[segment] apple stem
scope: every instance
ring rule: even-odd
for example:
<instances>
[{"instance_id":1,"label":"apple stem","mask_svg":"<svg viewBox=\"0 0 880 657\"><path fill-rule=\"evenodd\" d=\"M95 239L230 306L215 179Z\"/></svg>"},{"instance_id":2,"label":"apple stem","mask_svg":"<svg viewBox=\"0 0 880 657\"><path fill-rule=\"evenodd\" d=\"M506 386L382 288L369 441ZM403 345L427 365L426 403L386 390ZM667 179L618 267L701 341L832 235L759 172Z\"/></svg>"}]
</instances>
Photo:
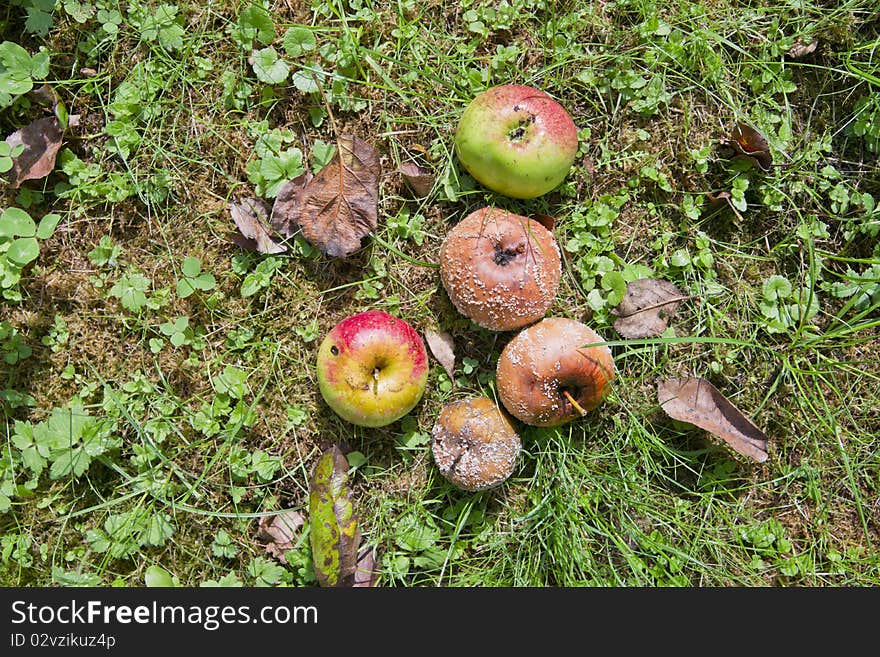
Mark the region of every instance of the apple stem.
<instances>
[{"instance_id":1,"label":"apple stem","mask_svg":"<svg viewBox=\"0 0 880 657\"><path fill-rule=\"evenodd\" d=\"M577 411L582 415L580 416L586 416L587 412L583 409L571 395L567 390L562 390L563 394Z\"/></svg>"}]
</instances>

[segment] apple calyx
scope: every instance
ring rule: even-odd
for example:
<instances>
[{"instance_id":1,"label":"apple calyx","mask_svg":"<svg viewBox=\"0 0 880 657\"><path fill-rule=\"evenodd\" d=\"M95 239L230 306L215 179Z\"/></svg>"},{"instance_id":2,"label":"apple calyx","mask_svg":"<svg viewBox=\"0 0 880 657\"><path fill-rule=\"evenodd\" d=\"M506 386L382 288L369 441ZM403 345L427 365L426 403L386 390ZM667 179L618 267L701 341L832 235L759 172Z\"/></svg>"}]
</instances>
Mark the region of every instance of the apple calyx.
<instances>
[{"instance_id":1,"label":"apple calyx","mask_svg":"<svg viewBox=\"0 0 880 657\"><path fill-rule=\"evenodd\" d=\"M519 118L514 126L507 134L508 139L514 142L522 141L527 136L530 127L534 124L536 119L535 115L529 112L525 112L525 117ZM517 105L514 109L514 112L521 113L521 108Z\"/></svg>"},{"instance_id":2,"label":"apple calyx","mask_svg":"<svg viewBox=\"0 0 880 657\"><path fill-rule=\"evenodd\" d=\"M525 252L525 247L523 244L519 244L514 248L503 248L499 243L495 247L494 263L500 266L506 266Z\"/></svg>"}]
</instances>

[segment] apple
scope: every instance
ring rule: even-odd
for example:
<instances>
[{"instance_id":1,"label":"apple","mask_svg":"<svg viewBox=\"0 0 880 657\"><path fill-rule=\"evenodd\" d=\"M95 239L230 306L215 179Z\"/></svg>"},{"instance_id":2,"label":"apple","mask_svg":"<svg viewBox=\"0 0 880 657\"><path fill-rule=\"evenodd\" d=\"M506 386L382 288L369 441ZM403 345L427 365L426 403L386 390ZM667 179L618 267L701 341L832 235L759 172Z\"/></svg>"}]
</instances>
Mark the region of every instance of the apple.
<instances>
[{"instance_id":1,"label":"apple","mask_svg":"<svg viewBox=\"0 0 880 657\"><path fill-rule=\"evenodd\" d=\"M615 374L612 354L607 345L601 345L603 338L591 328L578 321L562 317L548 317L519 332L503 349L497 363L496 378L499 398L508 412L526 424L545 427L559 426L583 416L600 405L608 393Z\"/></svg>"},{"instance_id":2,"label":"apple","mask_svg":"<svg viewBox=\"0 0 880 657\"><path fill-rule=\"evenodd\" d=\"M327 334L318 350L317 369L319 388L327 404L343 419L359 426L378 427L387 425L406 415L420 400L425 390L428 373L427 353L423 340L410 324L383 311L371 310L343 319Z\"/></svg>"},{"instance_id":3,"label":"apple","mask_svg":"<svg viewBox=\"0 0 880 657\"><path fill-rule=\"evenodd\" d=\"M521 439L508 415L493 400L483 396L478 396L451 402L443 407L432 429L432 452L440 473L451 483L462 490L474 492L496 487L508 478L514 471L521 449Z\"/></svg>"},{"instance_id":4,"label":"apple","mask_svg":"<svg viewBox=\"0 0 880 657\"><path fill-rule=\"evenodd\" d=\"M528 86L516 85L503 85L488 89L475 97L460 118L455 135L455 147L459 160L468 172L483 185L494 191L511 197L524 199L538 197L556 188L566 177L574 161L578 145L577 130L570 116L563 107L543 91Z\"/></svg>"},{"instance_id":5,"label":"apple","mask_svg":"<svg viewBox=\"0 0 880 657\"><path fill-rule=\"evenodd\" d=\"M536 220L495 208L488 207L476 210L460 221L446 236L440 248L440 278L449 298L458 311L483 328L496 331L507 331L523 327L542 318L555 299L561 275L561 260L559 247L552 233Z\"/></svg>"}]
</instances>

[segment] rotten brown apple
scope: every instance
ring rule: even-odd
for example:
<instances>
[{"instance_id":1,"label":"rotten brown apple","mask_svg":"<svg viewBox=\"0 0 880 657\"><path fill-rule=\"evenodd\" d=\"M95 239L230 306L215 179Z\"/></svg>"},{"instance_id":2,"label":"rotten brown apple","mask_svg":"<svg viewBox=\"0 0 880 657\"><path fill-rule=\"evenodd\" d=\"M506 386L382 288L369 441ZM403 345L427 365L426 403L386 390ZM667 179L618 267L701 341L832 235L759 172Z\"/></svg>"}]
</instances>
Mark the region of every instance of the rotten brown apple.
<instances>
[{"instance_id":1,"label":"rotten brown apple","mask_svg":"<svg viewBox=\"0 0 880 657\"><path fill-rule=\"evenodd\" d=\"M551 316L521 331L505 347L498 361L496 375L499 397L507 410L526 424L538 426L558 426L580 417L601 404L607 394L614 375L614 365L611 350L606 346L593 344L604 342L603 338L588 326L575 320Z\"/></svg>"},{"instance_id":2,"label":"rotten brown apple","mask_svg":"<svg viewBox=\"0 0 880 657\"><path fill-rule=\"evenodd\" d=\"M499 485L511 475L516 465L521 447L520 438L509 416L492 400L486 397L472 397L447 404L441 411L432 429L432 451L435 462L442 475L455 486L466 491L479 491L489 489Z\"/></svg>"},{"instance_id":3,"label":"rotten brown apple","mask_svg":"<svg viewBox=\"0 0 880 657\"><path fill-rule=\"evenodd\" d=\"M514 330L541 319L554 301L561 275L560 251L552 233L536 220L511 213L499 208L486 207L469 214L450 231L444 240L440 250L441 281L451 301L458 311L482 327L497 331Z\"/></svg>"}]
</instances>

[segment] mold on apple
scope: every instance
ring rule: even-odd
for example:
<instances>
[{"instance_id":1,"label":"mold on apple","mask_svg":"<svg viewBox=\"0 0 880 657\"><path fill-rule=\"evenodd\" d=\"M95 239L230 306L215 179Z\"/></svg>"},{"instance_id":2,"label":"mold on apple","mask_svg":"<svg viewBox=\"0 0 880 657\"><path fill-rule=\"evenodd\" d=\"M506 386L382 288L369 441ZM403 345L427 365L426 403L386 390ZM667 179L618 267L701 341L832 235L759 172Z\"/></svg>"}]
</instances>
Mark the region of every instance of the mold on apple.
<instances>
[{"instance_id":1,"label":"mold on apple","mask_svg":"<svg viewBox=\"0 0 880 657\"><path fill-rule=\"evenodd\" d=\"M510 476L515 468L521 448L521 440L508 415L492 400L486 397L472 397L447 404L441 411L432 429L432 451L435 462L441 474L451 483L462 490L477 491L485 490L498 486Z\"/></svg>"},{"instance_id":2,"label":"mold on apple","mask_svg":"<svg viewBox=\"0 0 880 657\"><path fill-rule=\"evenodd\" d=\"M441 281L451 301L458 311L483 328L498 331L514 330L539 320L543 317L555 299L561 275L561 260L559 248L551 232L536 220L495 208L482 208L470 214L453 228L444 240L440 250Z\"/></svg>"}]
</instances>

